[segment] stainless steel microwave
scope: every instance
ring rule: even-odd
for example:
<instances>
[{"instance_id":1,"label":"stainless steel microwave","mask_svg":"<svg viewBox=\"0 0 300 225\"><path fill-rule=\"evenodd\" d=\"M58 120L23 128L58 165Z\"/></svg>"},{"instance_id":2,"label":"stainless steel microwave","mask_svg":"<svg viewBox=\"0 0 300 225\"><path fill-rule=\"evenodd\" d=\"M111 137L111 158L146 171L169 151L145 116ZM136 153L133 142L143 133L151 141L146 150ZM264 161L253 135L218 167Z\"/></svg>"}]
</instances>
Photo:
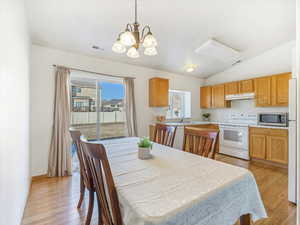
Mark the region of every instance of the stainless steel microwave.
<instances>
[{"instance_id":1,"label":"stainless steel microwave","mask_svg":"<svg viewBox=\"0 0 300 225\"><path fill-rule=\"evenodd\" d=\"M259 113L258 116L258 124L261 125L268 126L272 126L287 127L288 125L288 113Z\"/></svg>"}]
</instances>

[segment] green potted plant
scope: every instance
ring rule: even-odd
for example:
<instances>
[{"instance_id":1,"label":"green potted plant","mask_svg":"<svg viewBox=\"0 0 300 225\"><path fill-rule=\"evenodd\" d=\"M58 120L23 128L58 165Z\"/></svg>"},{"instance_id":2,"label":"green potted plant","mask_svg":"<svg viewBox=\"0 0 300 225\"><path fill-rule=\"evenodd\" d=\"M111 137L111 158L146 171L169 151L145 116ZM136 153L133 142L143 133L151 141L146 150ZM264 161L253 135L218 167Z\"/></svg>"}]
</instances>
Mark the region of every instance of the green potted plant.
<instances>
[{"instance_id":1,"label":"green potted plant","mask_svg":"<svg viewBox=\"0 0 300 225\"><path fill-rule=\"evenodd\" d=\"M203 113L202 116L204 121L209 121L210 113Z\"/></svg>"},{"instance_id":2,"label":"green potted plant","mask_svg":"<svg viewBox=\"0 0 300 225\"><path fill-rule=\"evenodd\" d=\"M151 158L150 149L152 149L152 145L153 145L149 138L147 137L142 137L138 143L138 158L141 159L147 159Z\"/></svg>"}]
</instances>

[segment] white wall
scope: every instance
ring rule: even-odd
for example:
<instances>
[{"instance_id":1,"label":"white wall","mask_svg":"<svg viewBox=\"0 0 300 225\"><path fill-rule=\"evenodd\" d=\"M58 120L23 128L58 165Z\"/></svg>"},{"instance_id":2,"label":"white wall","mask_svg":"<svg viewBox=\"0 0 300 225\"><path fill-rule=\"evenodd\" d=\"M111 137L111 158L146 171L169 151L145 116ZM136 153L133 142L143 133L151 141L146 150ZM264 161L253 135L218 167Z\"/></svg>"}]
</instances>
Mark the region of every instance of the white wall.
<instances>
[{"instance_id":1,"label":"white wall","mask_svg":"<svg viewBox=\"0 0 300 225\"><path fill-rule=\"evenodd\" d=\"M199 88L204 80L196 78L173 74L167 72L154 70L142 67L134 66L127 64L119 63L62 51L39 46L33 44L32 49L31 67L32 65L31 82L31 140L32 162L32 175L46 174L47 170L48 152L51 134L54 87L54 71L52 64L62 65L108 74L136 77L135 82L135 88L137 112L137 116L138 132L140 136L144 135L148 135L148 126L154 120L155 114L160 113L160 109L152 109L148 107L148 79L155 76L164 77L170 79L170 89L187 90L192 92L192 117L196 118L200 118L200 97Z\"/></svg>"},{"instance_id":2,"label":"white wall","mask_svg":"<svg viewBox=\"0 0 300 225\"><path fill-rule=\"evenodd\" d=\"M271 49L260 55L245 61L230 68L222 72L210 77L206 79L205 84L208 85L240 80L263 76L266 75L275 74L285 72L291 72L292 64L292 49L295 45L295 41L290 41L279 46L275 48ZM214 120L223 121L227 119L232 112L247 112L251 113L266 112L287 112L289 108L285 107L267 107L259 108L255 107L255 100L245 100L241 101L232 101L232 107L228 109L217 109L205 110L211 114L211 119Z\"/></svg>"},{"instance_id":3,"label":"white wall","mask_svg":"<svg viewBox=\"0 0 300 225\"><path fill-rule=\"evenodd\" d=\"M0 141L0 225L19 225L21 221L28 194L31 178L30 174L29 153L29 55L30 45L24 10L24 0L2 0L0 3L0 25L1 29L0 42L0 81L1 85L0 92L0 100L1 104L0 117L1 130Z\"/></svg>"}]
</instances>

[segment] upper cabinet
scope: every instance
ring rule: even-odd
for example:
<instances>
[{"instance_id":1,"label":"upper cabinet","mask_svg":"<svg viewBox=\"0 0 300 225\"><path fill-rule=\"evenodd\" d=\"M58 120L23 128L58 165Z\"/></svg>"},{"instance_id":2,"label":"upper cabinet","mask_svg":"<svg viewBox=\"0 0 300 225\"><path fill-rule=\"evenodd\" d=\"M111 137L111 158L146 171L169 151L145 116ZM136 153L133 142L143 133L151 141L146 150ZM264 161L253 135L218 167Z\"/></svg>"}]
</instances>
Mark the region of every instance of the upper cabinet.
<instances>
[{"instance_id":1,"label":"upper cabinet","mask_svg":"<svg viewBox=\"0 0 300 225\"><path fill-rule=\"evenodd\" d=\"M201 87L200 90L200 107L203 108L211 108L212 106L212 87L210 86L204 86L206 87Z\"/></svg>"},{"instance_id":2,"label":"upper cabinet","mask_svg":"<svg viewBox=\"0 0 300 225\"><path fill-rule=\"evenodd\" d=\"M283 74L272 76L272 105L279 106L288 106L289 85L289 79L291 79L291 73L285 73Z\"/></svg>"},{"instance_id":3,"label":"upper cabinet","mask_svg":"<svg viewBox=\"0 0 300 225\"><path fill-rule=\"evenodd\" d=\"M253 79L251 79L249 80L236 81L236 82L225 83L225 95L243 94L246 93L253 93L254 91L254 83Z\"/></svg>"},{"instance_id":4,"label":"upper cabinet","mask_svg":"<svg viewBox=\"0 0 300 225\"><path fill-rule=\"evenodd\" d=\"M200 92L201 96L200 97L201 102L200 103L201 108L223 108L231 106L231 101L225 101L225 96L228 95L240 94L251 93L255 93L256 106L259 107L284 106L288 106L289 84L289 80L291 77L291 73L284 73L280 74L276 74L268 76L252 79L233 82L211 86L201 87Z\"/></svg>"},{"instance_id":5,"label":"upper cabinet","mask_svg":"<svg viewBox=\"0 0 300 225\"><path fill-rule=\"evenodd\" d=\"M221 85L216 85L212 86L212 107L215 108L221 108L230 107L230 103L231 104L229 101L225 101L225 85L223 84L219 84Z\"/></svg>"},{"instance_id":6,"label":"upper cabinet","mask_svg":"<svg viewBox=\"0 0 300 225\"><path fill-rule=\"evenodd\" d=\"M169 80L167 79L155 77L149 80L149 106L152 107L168 107L169 103L168 101L169 99Z\"/></svg>"},{"instance_id":7,"label":"upper cabinet","mask_svg":"<svg viewBox=\"0 0 300 225\"><path fill-rule=\"evenodd\" d=\"M283 73L285 74L281 74L264 77L258 78L255 79L255 86L256 102L256 106L260 107L277 106L288 106L289 83L289 81L290 77L291 79L291 73Z\"/></svg>"},{"instance_id":8,"label":"upper cabinet","mask_svg":"<svg viewBox=\"0 0 300 225\"><path fill-rule=\"evenodd\" d=\"M272 80L272 76L267 76L269 77L265 77L257 78L255 80L255 87L256 105L257 107L261 107L272 106L271 97L271 90Z\"/></svg>"},{"instance_id":9,"label":"upper cabinet","mask_svg":"<svg viewBox=\"0 0 300 225\"><path fill-rule=\"evenodd\" d=\"M225 95L230 95L239 94L239 82L232 82L228 83L225 83Z\"/></svg>"},{"instance_id":10,"label":"upper cabinet","mask_svg":"<svg viewBox=\"0 0 300 225\"><path fill-rule=\"evenodd\" d=\"M255 91L254 86L254 80L252 79L248 79L250 80L245 80L239 81L239 92L240 94L249 93L253 93Z\"/></svg>"}]
</instances>

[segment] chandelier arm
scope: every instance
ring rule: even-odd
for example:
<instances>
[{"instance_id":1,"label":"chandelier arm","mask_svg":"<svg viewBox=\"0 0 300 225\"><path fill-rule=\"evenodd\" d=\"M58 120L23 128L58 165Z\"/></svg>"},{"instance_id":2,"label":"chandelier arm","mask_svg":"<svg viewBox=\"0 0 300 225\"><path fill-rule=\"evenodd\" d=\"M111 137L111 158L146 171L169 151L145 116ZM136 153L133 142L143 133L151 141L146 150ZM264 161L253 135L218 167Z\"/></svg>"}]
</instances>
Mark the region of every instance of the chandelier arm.
<instances>
[{"instance_id":1,"label":"chandelier arm","mask_svg":"<svg viewBox=\"0 0 300 225\"><path fill-rule=\"evenodd\" d=\"M148 29L148 33L146 34L150 33L151 35L151 29L149 25L146 25L142 30L141 38L142 42L145 36L145 32L147 28Z\"/></svg>"},{"instance_id":2,"label":"chandelier arm","mask_svg":"<svg viewBox=\"0 0 300 225\"><path fill-rule=\"evenodd\" d=\"M135 22L131 24L131 23L126 24L126 28L124 32L119 33L118 37L117 42L113 45L112 50L118 53L122 53L126 50L126 46L131 46L126 55L132 58L136 58L139 57L139 52L137 51L141 44L145 46L154 46L154 48L149 48L144 51L145 55L156 55L157 51L155 47L157 45L157 41L156 40L153 36L149 36L149 41L146 42L148 43L143 43L145 39L148 35L152 35L151 29L149 25L144 26L140 33L138 18L138 8L137 1L139 0L134 0L135 5L134 14L135 18ZM120 49L120 46L124 48ZM122 41L121 39L122 36ZM134 38L135 40L132 39ZM147 52L145 51L148 50Z\"/></svg>"},{"instance_id":3,"label":"chandelier arm","mask_svg":"<svg viewBox=\"0 0 300 225\"><path fill-rule=\"evenodd\" d=\"M126 30L128 30L132 32L133 30L133 29L132 25L128 23L126 26Z\"/></svg>"}]
</instances>

